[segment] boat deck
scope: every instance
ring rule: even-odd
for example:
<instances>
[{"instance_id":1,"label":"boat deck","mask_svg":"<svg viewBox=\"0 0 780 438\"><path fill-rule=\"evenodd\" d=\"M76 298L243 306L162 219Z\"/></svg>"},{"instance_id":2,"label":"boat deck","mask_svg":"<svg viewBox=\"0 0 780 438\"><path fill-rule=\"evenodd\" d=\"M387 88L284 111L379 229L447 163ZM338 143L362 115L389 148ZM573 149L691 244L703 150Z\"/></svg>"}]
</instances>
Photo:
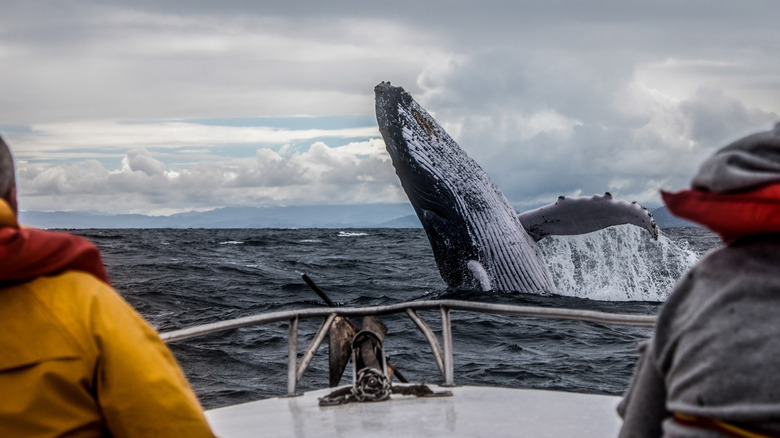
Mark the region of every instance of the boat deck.
<instances>
[{"instance_id":1,"label":"boat deck","mask_svg":"<svg viewBox=\"0 0 780 438\"><path fill-rule=\"evenodd\" d=\"M537 438L556 437L603 438L617 435L621 422L615 410L620 397L551 391L470 386L444 387L428 385L434 391L451 391L453 396L424 398L394 395L390 400L381 402L353 403L335 406L319 406L318 398L328 395L333 389L315 390L296 397L281 397L256 401L207 411L207 417L217 435L223 438L257 437L261 436L305 438L352 437L495 437L524 436Z\"/></svg>"}]
</instances>

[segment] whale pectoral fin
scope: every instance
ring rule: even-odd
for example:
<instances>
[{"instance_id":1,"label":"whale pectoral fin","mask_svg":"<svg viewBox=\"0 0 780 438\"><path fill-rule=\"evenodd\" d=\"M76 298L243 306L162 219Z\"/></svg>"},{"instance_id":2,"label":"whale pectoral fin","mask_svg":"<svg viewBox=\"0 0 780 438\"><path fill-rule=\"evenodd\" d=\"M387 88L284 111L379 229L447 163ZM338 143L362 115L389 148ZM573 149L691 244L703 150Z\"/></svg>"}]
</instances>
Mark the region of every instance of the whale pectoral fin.
<instances>
[{"instance_id":1,"label":"whale pectoral fin","mask_svg":"<svg viewBox=\"0 0 780 438\"><path fill-rule=\"evenodd\" d=\"M473 278L478 286L479 285L482 291L488 291L492 290L492 287L489 275L482 264L475 260L469 260L467 263L467 267Z\"/></svg>"},{"instance_id":2,"label":"whale pectoral fin","mask_svg":"<svg viewBox=\"0 0 780 438\"><path fill-rule=\"evenodd\" d=\"M525 230L537 241L549 235L568 235L583 234L599 230L610 226L626 224L632 224L646 229L654 239L658 240L658 229L649 211L635 202L614 199L610 193L604 195L595 195L591 197L559 197L555 203L522 213L518 217Z\"/></svg>"}]
</instances>

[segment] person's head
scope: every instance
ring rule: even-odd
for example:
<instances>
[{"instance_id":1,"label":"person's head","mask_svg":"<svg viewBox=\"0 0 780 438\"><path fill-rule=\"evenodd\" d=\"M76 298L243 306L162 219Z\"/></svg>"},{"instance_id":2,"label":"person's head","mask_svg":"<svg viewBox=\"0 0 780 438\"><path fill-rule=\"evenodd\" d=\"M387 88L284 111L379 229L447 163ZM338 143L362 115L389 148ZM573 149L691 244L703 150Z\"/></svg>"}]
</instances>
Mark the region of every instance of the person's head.
<instances>
[{"instance_id":1,"label":"person's head","mask_svg":"<svg viewBox=\"0 0 780 438\"><path fill-rule=\"evenodd\" d=\"M691 184L692 188L717 193L738 193L780 182L780 122L777 122L772 130L756 133L739 139L720 149L702 164L698 172L694 177Z\"/></svg>"},{"instance_id":2,"label":"person's head","mask_svg":"<svg viewBox=\"0 0 780 438\"><path fill-rule=\"evenodd\" d=\"M771 130L746 136L720 149L703 163L691 184L691 189L674 193L662 191L662 197L669 211L674 215L703 225L721 236L724 242L731 242L744 237L771 234L780 234L780 122Z\"/></svg>"},{"instance_id":3,"label":"person's head","mask_svg":"<svg viewBox=\"0 0 780 438\"><path fill-rule=\"evenodd\" d=\"M13 157L9 148L0 136L0 197L8 202L15 214L18 213L16 190L16 184L15 171Z\"/></svg>"}]
</instances>

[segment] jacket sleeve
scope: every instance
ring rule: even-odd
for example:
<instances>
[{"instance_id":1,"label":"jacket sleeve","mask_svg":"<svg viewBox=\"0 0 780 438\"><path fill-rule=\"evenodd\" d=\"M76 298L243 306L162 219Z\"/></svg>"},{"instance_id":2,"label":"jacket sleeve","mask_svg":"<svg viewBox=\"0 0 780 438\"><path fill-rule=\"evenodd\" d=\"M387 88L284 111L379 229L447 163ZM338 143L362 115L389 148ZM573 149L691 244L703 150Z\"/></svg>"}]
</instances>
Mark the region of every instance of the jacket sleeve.
<instances>
[{"instance_id":1,"label":"jacket sleeve","mask_svg":"<svg viewBox=\"0 0 780 438\"><path fill-rule=\"evenodd\" d=\"M94 379L96 397L108 428L114 437L214 437L212 432L194 393L170 351L157 334L129 304L107 285L100 283L104 290L97 294L91 309L92 330L99 354Z\"/></svg>"},{"instance_id":2,"label":"jacket sleeve","mask_svg":"<svg viewBox=\"0 0 780 438\"><path fill-rule=\"evenodd\" d=\"M618 412L624 421L619 436L621 438L662 437L662 422L671 415L666 408L666 391L663 379L653 361L652 340L640 345L641 356L629 389L618 406Z\"/></svg>"}]
</instances>

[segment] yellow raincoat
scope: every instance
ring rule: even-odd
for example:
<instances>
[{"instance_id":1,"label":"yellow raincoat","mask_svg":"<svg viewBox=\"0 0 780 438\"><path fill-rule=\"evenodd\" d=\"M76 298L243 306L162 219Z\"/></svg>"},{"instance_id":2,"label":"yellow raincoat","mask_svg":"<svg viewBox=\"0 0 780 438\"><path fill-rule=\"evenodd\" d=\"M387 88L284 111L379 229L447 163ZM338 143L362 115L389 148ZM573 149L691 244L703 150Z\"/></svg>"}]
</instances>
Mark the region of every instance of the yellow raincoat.
<instances>
[{"instance_id":1,"label":"yellow raincoat","mask_svg":"<svg viewBox=\"0 0 780 438\"><path fill-rule=\"evenodd\" d=\"M0 289L0 437L213 437L198 401L172 355L155 331L108 285L87 272L68 271L54 276L46 276ZM13 216L6 203L0 202L0 225L9 226Z\"/></svg>"}]
</instances>

